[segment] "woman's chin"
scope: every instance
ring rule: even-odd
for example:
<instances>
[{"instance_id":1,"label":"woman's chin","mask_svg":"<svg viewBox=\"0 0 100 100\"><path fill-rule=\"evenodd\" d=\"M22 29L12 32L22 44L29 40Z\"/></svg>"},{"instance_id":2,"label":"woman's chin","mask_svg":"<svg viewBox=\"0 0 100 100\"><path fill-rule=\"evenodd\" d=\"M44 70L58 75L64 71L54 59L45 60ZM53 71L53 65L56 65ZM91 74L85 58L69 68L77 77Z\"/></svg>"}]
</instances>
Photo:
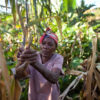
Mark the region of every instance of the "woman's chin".
<instances>
[{"instance_id":1,"label":"woman's chin","mask_svg":"<svg viewBox=\"0 0 100 100\"><path fill-rule=\"evenodd\" d=\"M41 54L43 55L41 56L47 57L53 55L50 53L46 52Z\"/></svg>"},{"instance_id":2,"label":"woman's chin","mask_svg":"<svg viewBox=\"0 0 100 100\"><path fill-rule=\"evenodd\" d=\"M49 54L47 53L42 53L42 56L49 56Z\"/></svg>"}]
</instances>

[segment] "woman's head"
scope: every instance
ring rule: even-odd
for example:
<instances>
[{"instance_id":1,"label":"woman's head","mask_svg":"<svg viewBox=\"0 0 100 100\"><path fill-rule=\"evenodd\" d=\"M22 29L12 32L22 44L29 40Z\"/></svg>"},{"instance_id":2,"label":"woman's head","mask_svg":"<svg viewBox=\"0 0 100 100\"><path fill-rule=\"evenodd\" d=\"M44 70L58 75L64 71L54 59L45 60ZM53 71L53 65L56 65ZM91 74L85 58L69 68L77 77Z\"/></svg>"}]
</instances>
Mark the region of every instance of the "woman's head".
<instances>
[{"instance_id":1,"label":"woman's head","mask_svg":"<svg viewBox=\"0 0 100 100\"><path fill-rule=\"evenodd\" d=\"M43 39L48 37L53 39L55 42L57 46L58 43L58 38L56 34L50 31L52 30L49 28L47 28L45 33L41 36L40 41L40 45L42 43Z\"/></svg>"},{"instance_id":2,"label":"woman's head","mask_svg":"<svg viewBox=\"0 0 100 100\"><path fill-rule=\"evenodd\" d=\"M40 39L40 43L41 53L42 53L46 56L48 56L52 54L53 54L57 47L58 41L58 37L56 36L57 35L51 32L50 31L52 30L47 31L49 30L46 30L46 33L43 34ZM49 27L48 29L50 29Z\"/></svg>"}]
</instances>

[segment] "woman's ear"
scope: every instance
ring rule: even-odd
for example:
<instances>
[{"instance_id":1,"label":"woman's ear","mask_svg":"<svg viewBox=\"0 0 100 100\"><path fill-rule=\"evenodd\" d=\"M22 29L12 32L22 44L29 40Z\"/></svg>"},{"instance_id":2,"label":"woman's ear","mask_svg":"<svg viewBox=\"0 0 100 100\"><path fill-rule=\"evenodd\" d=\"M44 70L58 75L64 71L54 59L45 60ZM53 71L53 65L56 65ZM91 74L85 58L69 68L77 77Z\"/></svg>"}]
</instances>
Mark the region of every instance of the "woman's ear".
<instances>
[{"instance_id":1,"label":"woman's ear","mask_svg":"<svg viewBox=\"0 0 100 100\"><path fill-rule=\"evenodd\" d=\"M57 47L57 45L55 45L54 51L56 51Z\"/></svg>"}]
</instances>

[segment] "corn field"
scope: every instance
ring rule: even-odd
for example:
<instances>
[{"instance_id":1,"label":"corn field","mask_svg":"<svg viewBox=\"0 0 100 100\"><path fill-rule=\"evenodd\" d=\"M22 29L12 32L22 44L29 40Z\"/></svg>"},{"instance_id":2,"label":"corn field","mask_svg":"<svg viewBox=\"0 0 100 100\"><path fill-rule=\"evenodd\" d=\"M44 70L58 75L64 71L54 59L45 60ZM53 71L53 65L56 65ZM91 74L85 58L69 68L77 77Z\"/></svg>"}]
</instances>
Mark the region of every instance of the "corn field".
<instances>
[{"instance_id":1,"label":"corn field","mask_svg":"<svg viewBox=\"0 0 100 100\"><path fill-rule=\"evenodd\" d=\"M6 12L0 12L0 100L27 100L27 98L28 80L21 80L15 79L14 75L12 73L11 69L14 68L18 65L17 57L18 49L23 46L24 48L28 46L38 51L40 50L39 43L39 39L40 37L48 26L57 34L59 40L59 44L56 52L60 54L64 57L64 62L63 66L64 74L65 75L60 78L59 79L60 89L60 93L59 100L100 100L100 33L100 8L96 8L90 9L95 6L93 4L87 5L85 5L85 1L83 0L81 2L80 6L77 6L77 0L58 0L58 2L54 1L54 3L50 0L5 0L5 6L1 5L0 4L1 9L3 6L6 10ZM7 9L10 9L11 12L8 12Z\"/></svg>"}]
</instances>

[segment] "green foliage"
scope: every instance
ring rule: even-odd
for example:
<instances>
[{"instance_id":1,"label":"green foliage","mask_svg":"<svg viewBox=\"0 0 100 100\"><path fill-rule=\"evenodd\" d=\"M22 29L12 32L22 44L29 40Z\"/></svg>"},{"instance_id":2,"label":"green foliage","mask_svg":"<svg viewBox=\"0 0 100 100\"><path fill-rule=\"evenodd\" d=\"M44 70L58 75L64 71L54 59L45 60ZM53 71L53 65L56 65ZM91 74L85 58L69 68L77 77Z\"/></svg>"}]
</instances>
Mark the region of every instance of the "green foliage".
<instances>
[{"instance_id":1,"label":"green foliage","mask_svg":"<svg viewBox=\"0 0 100 100\"><path fill-rule=\"evenodd\" d=\"M87 18L91 16L95 16L95 14L90 12L86 13L86 11L87 11L93 7L95 5L85 5L85 4L84 0L81 1L81 6L76 8L75 12L77 13L75 14L77 15L73 14L73 12L70 14L69 15L67 18L69 18L67 20L68 26L72 26L79 22L82 22L82 24L87 21Z\"/></svg>"},{"instance_id":2,"label":"green foliage","mask_svg":"<svg viewBox=\"0 0 100 100\"><path fill-rule=\"evenodd\" d=\"M78 10L76 10L79 18L84 17L86 17L94 14L91 13L85 14L83 13L88 10L94 6L96 5L87 5L89 6L85 5L85 1L83 0L81 2L81 6L76 9Z\"/></svg>"},{"instance_id":3,"label":"green foliage","mask_svg":"<svg viewBox=\"0 0 100 100\"><path fill-rule=\"evenodd\" d=\"M65 12L69 12L73 11L76 7L76 0L63 0L61 7L61 11Z\"/></svg>"},{"instance_id":4,"label":"green foliage","mask_svg":"<svg viewBox=\"0 0 100 100\"><path fill-rule=\"evenodd\" d=\"M64 77L59 79L59 80L61 91L62 93L64 91L75 78L77 76L67 75L65 76ZM74 100L78 100L80 99L76 97L79 96L80 92L80 89L82 89L83 80L81 80L75 89L70 91L68 94L68 96L72 97L73 99ZM63 100L68 100L66 98Z\"/></svg>"},{"instance_id":5,"label":"green foliage","mask_svg":"<svg viewBox=\"0 0 100 100\"><path fill-rule=\"evenodd\" d=\"M28 81L30 80L21 80L20 83L21 81L22 90L22 94L20 100L28 100L28 93L27 95L28 90L28 86L29 82ZM26 83L26 84L25 85L25 83Z\"/></svg>"},{"instance_id":6,"label":"green foliage","mask_svg":"<svg viewBox=\"0 0 100 100\"><path fill-rule=\"evenodd\" d=\"M83 61L83 59L77 58L78 57L74 58L70 64L71 68L73 69L77 68L77 66L81 64Z\"/></svg>"}]
</instances>

